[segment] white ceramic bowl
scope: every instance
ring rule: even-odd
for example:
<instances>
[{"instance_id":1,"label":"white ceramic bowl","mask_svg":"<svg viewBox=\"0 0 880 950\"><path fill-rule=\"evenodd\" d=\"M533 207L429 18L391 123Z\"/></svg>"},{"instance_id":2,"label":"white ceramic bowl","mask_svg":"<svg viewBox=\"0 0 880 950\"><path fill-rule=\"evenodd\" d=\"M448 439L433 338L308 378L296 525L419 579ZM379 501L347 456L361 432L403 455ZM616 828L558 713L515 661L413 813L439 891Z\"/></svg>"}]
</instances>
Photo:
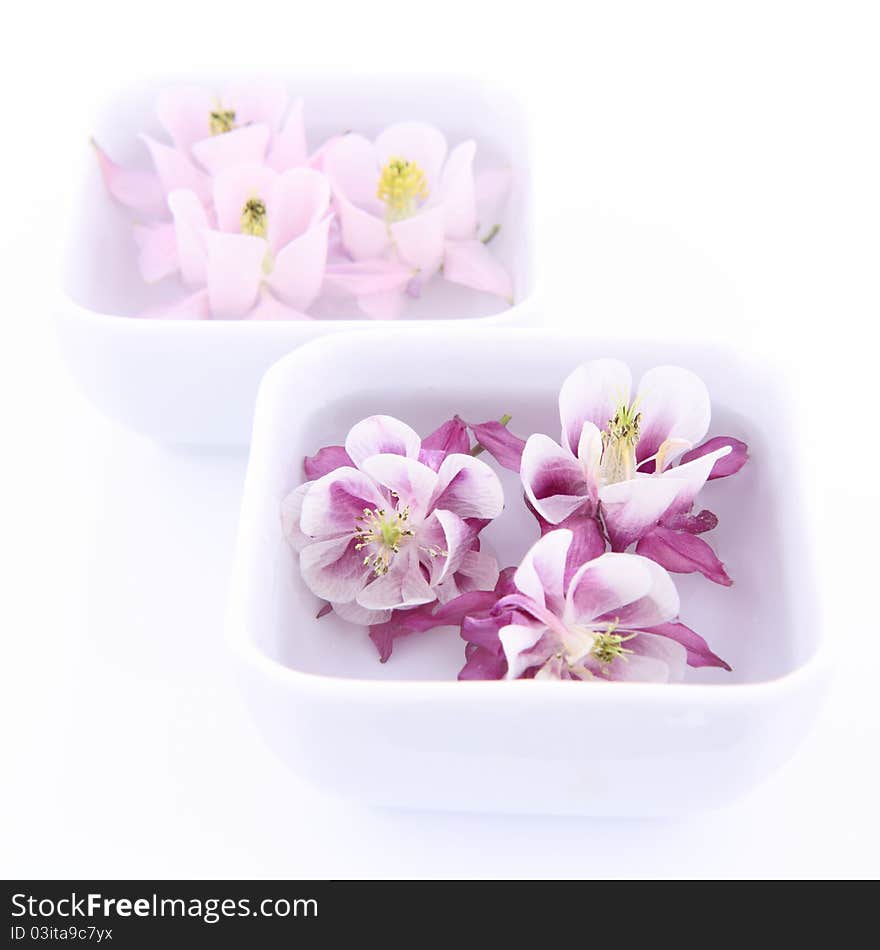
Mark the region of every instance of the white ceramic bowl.
<instances>
[{"instance_id":1,"label":"white ceramic bowl","mask_svg":"<svg viewBox=\"0 0 880 950\"><path fill-rule=\"evenodd\" d=\"M144 309L183 294L174 277L150 288L137 272L130 213L108 197L93 153L84 136L80 196L71 235L63 293L56 310L61 347L72 372L94 404L113 419L158 440L177 443L246 445L257 388L265 369L290 350L314 338L342 331L374 329L382 325L359 316L353 303L351 318L284 323L159 321L135 318ZM478 142L477 168L509 164L513 170L513 187L493 249L513 276L516 305L512 308L493 297L436 280L408 311L409 319L394 322L396 327L524 323L533 311L535 288L529 142L521 105L496 86L452 77L382 77L343 81L302 75L288 81L292 96L303 96L310 148L350 127L371 136L393 121L416 118L437 124L453 144L472 136ZM94 125L95 138L115 160L130 166L145 165L145 150L136 137L143 130L165 140L153 112L157 90L180 80L168 79L129 88L108 103ZM186 81L219 86L223 77L188 77Z\"/></svg>"},{"instance_id":2,"label":"white ceramic bowl","mask_svg":"<svg viewBox=\"0 0 880 950\"><path fill-rule=\"evenodd\" d=\"M786 759L810 726L828 672L796 481L798 469L786 392L770 369L727 350L661 344L601 343L562 332L444 329L325 338L286 356L267 373L258 397L229 616L229 633L253 713L272 747L293 769L331 791L379 803L422 808L628 815L670 814L715 805L743 793ZM342 439L352 423L378 411L399 416L424 434L455 411L473 422L513 413L512 430L559 432L556 399L560 382L579 362L608 354L628 360L635 375L655 364L674 362L697 371L710 386L714 415L710 433L738 436L750 443L751 461L737 477L708 484L700 500L721 517L711 539L736 583L727 590L697 576L675 576L682 598L682 615L735 670L690 670L682 685L453 681L463 661L463 643L454 629L399 639L389 663L381 665L365 631L330 616L315 620L319 602L305 588L279 526L280 499L300 481L303 456ZM516 563L538 534L521 504L518 478L503 474L508 511L484 533L504 565Z\"/></svg>"}]
</instances>

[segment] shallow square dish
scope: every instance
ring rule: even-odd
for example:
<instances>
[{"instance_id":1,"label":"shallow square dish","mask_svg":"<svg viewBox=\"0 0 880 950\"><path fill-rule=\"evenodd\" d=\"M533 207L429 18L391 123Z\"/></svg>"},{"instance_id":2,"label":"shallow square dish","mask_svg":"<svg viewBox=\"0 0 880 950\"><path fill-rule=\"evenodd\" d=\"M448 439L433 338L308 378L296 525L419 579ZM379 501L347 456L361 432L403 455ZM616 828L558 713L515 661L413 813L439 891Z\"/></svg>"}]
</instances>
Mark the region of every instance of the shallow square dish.
<instances>
[{"instance_id":1,"label":"shallow square dish","mask_svg":"<svg viewBox=\"0 0 880 950\"><path fill-rule=\"evenodd\" d=\"M249 438L253 407L261 376L274 361L306 341L339 331L368 330L384 325L359 316L352 302L352 318L278 323L238 321L157 321L134 316L183 292L173 277L150 288L137 271L130 212L116 204L106 191L93 152L84 139L79 200L71 235L63 294L56 308L60 342L71 371L95 405L113 419L158 440L178 443L245 445ZM357 130L371 136L393 121L415 118L435 123L453 144L472 136L478 144L478 163L511 165L513 187L493 248L513 277L516 303L511 309L491 296L436 281L410 309L411 319L395 321L394 327L524 323L533 311L535 288L532 229L530 146L523 112L518 102L494 85L453 77L386 77L337 80L303 75L289 78L290 95L304 97L306 127L310 148L356 123ZM94 125L94 136L116 161L131 166L145 165L145 152L136 135L145 131L165 140L153 112L158 89L182 81L219 85L224 77L187 76L184 80L172 78L129 88L108 103Z\"/></svg>"},{"instance_id":2,"label":"shallow square dish","mask_svg":"<svg viewBox=\"0 0 880 950\"><path fill-rule=\"evenodd\" d=\"M594 341L560 332L484 329L470 333L446 329L325 338L290 354L266 373L257 406L229 615L229 633L253 713L274 750L302 775L332 791L377 803L420 808L626 815L670 814L715 805L740 795L783 762L806 732L818 707L827 670L822 632L799 506L796 463L785 391L771 370L727 350L689 346ZM675 362L701 374L713 398L712 432L746 439L752 459L735 480L709 483L700 499L721 518L712 540L735 580L734 588L719 588L701 577L676 575L684 617L735 670L691 670L681 685L629 684L597 686L576 682L455 682L464 647L456 629L399 639L391 659L382 666L365 631L330 616L315 620L319 603L299 579L296 560L280 533L279 505L286 493L301 481L302 458L326 444L341 442L352 423L375 412L397 415L425 434L454 412L476 422L511 412L513 431L558 433L557 394L562 380L578 363L603 355L628 360L636 376L653 365ZM538 535L533 521L522 509L517 476L502 474L508 511L483 534L502 564L515 564ZM364 367L387 367L387 373L364 373Z\"/></svg>"}]
</instances>

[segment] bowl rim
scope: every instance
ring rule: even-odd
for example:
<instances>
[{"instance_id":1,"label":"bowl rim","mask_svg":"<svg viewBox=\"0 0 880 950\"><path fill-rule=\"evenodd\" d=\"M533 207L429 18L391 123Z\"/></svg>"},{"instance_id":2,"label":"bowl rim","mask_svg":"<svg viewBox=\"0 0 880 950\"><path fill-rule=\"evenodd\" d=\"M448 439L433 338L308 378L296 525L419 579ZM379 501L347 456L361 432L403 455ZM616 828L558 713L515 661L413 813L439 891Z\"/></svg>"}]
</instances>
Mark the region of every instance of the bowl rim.
<instances>
[{"instance_id":1,"label":"bowl rim","mask_svg":"<svg viewBox=\"0 0 880 950\"><path fill-rule=\"evenodd\" d=\"M557 690L556 682L427 680L423 679L380 680L303 671L274 659L254 642L244 608L249 566L248 555L258 520L249 516L262 478L262 459L272 440L270 407L274 402L276 389L300 361L311 361L324 350L348 346L347 334L329 334L309 341L274 363L264 375L259 388L253 422L251 446L242 499L225 626L227 645L245 665L282 686L303 690L316 695L336 693L340 688L366 701L408 701L415 693L420 698L445 696L448 689L465 685L471 697L481 695L480 689L519 689L510 695L521 696L523 690ZM661 700L672 705L684 705L696 700L726 704L769 700L822 683L834 670L828 634L821 632L809 656L793 669L769 679L742 683L652 683L624 682L625 690L572 688L579 702L620 703L614 696ZM647 338L607 340L560 328L483 327L471 331L485 340L514 337L540 342L574 340L606 346L668 345L668 341ZM735 345L723 344L723 349L733 357L769 371L783 366ZM816 625L823 627L822 598L814 581L816 574L812 544L807 547L802 566L818 603ZM427 334L423 327L403 330L405 336L428 336L436 342L436 331ZM368 345L382 346L383 333L378 330L371 334ZM385 337L399 344L400 331L384 328ZM448 339L456 334L451 320L442 327ZM701 347L700 340L680 343L692 349Z\"/></svg>"}]
</instances>

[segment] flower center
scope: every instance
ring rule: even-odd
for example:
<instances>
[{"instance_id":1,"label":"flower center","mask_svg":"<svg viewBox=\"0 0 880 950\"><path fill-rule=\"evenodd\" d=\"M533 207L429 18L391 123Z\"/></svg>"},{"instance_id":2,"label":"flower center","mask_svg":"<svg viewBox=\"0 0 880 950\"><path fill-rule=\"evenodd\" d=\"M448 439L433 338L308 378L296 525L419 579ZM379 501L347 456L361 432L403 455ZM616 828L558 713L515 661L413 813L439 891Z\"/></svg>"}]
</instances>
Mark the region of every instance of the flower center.
<instances>
[{"instance_id":1,"label":"flower center","mask_svg":"<svg viewBox=\"0 0 880 950\"><path fill-rule=\"evenodd\" d=\"M637 411L637 401L631 404L621 403L602 433L603 450L601 462L601 474L604 484L610 484L634 478L636 470L636 447L639 441L641 413Z\"/></svg>"},{"instance_id":2,"label":"flower center","mask_svg":"<svg viewBox=\"0 0 880 950\"><path fill-rule=\"evenodd\" d=\"M401 544L407 539L414 536L414 531L408 524L410 512L408 506L388 514L385 509L364 509L362 515L357 520L355 528L356 543L355 550L368 549L363 561L364 565L370 565L377 577L387 573L394 555L399 552Z\"/></svg>"},{"instance_id":3,"label":"flower center","mask_svg":"<svg viewBox=\"0 0 880 950\"><path fill-rule=\"evenodd\" d=\"M267 210L264 202L258 196L247 199L242 211L240 225L241 233L263 238L267 237Z\"/></svg>"},{"instance_id":4,"label":"flower center","mask_svg":"<svg viewBox=\"0 0 880 950\"><path fill-rule=\"evenodd\" d=\"M216 108L209 113L209 125L211 136L222 134L231 131L235 128L235 124L236 114L235 110L225 109L218 103Z\"/></svg>"},{"instance_id":5,"label":"flower center","mask_svg":"<svg viewBox=\"0 0 880 950\"><path fill-rule=\"evenodd\" d=\"M412 216L423 201L428 198L427 180L424 172L416 162L397 157L391 157L383 168L379 180L376 193L378 198L385 203L387 221L398 221Z\"/></svg>"},{"instance_id":6,"label":"flower center","mask_svg":"<svg viewBox=\"0 0 880 950\"><path fill-rule=\"evenodd\" d=\"M613 624L608 631L596 634L591 654L601 665L606 666L618 658L626 659L627 653L632 655L633 651L624 647L623 643L633 638L636 635L622 636L614 633L617 624Z\"/></svg>"}]
</instances>

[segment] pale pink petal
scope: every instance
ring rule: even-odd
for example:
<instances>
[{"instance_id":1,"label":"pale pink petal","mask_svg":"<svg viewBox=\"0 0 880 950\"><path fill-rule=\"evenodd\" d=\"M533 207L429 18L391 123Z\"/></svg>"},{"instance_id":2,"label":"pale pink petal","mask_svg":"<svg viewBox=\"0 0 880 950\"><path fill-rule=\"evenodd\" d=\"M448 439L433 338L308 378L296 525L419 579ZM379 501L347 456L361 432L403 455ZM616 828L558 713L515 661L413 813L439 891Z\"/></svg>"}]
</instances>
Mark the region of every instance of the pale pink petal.
<instances>
[{"instance_id":1,"label":"pale pink petal","mask_svg":"<svg viewBox=\"0 0 880 950\"><path fill-rule=\"evenodd\" d=\"M605 486L600 489L599 495L605 522L614 551L622 551L652 528L675 501L680 485L667 478L646 475L637 478Z\"/></svg>"},{"instance_id":2,"label":"pale pink petal","mask_svg":"<svg viewBox=\"0 0 880 950\"><path fill-rule=\"evenodd\" d=\"M370 478L356 469L343 467L315 480L303 501L300 522L301 530L311 538L323 538L341 535L353 535L357 529L365 510L385 507L386 501Z\"/></svg>"},{"instance_id":3,"label":"pale pink petal","mask_svg":"<svg viewBox=\"0 0 880 950\"><path fill-rule=\"evenodd\" d=\"M192 147L192 153L199 163L214 176L223 170L237 165L258 164L263 162L270 136L269 127L264 124L254 124L224 133L211 136L195 143Z\"/></svg>"},{"instance_id":4,"label":"pale pink petal","mask_svg":"<svg viewBox=\"0 0 880 950\"><path fill-rule=\"evenodd\" d=\"M683 440L694 445L704 437L708 429L711 416L711 407L709 393L703 381L691 371L675 366L660 366L650 370L643 375L637 391L638 410L641 415L640 426L640 437L637 449L638 460L648 458L656 453L663 442L668 439Z\"/></svg>"},{"instance_id":5,"label":"pale pink petal","mask_svg":"<svg viewBox=\"0 0 880 950\"><path fill-rule=\"evenodd\" d=\"M300 551L300 570L304 583L315 595L325 600L342 603L353 601L362 590L372 574L371 569L363 563L363 556L356 548L356 538L344 536L308 544Z\"/></svg>"},{"instance_id":6,"label":"pale pink petal","mask_svg":"<svg viewBox=\"0 0 880 950\"><path fill-rule=\"evenodd\" d=\"M139 249L138 264L141 275L147 283L154 283L177 271L179 265L178 254L178 247L175 235L174 223L163 223L158 225L142 226L136 225L133 230L134 240Z\"/></svg>"},{"instance_id":7,"label":"pale pink petal","mask_svg":"<svg viewBox=\"0 0 880 950\"><path fill-rule=\"evenodd\" d=\"M263 275L263 264L266 253L266 243L262 238L241 234L229 234L217 231L206 232L207 256L207 279L212 316L221 319L243 318L255 306Z\"/></svg>"},{"instance_id":8,"label":"pale pink petal","mask_svg":"<svg viewBox=\"0 0 880 950\"><path fill-rule=\"evenodd\" d=\"M170 193L168 197L168 204L173 216L177 251L182 280L187 286L204 286L207 281L207 245L206 234L209 228L208 218L203 204L193 192L178 190Z\"/></svg>"},{"instance_id":9,"label":"pale pink petal","mask_svg":"<svg viewBox=\"0 0 880 950\"><path fill-rule=\"evenodd\" d=\"M382 205L377 196L377 191L380 173L378 162L373 144L367 139L360 135L350 133L329 141L322 151L321 167L333 183L335 191L340 192L352 203L362 209L381 215Z\"/></svg>"},{"instance_id":10,"label":"pale pink petal","mask_svg":"<svg viewBox=\"0 0 880 950\"><path fill-rule=\"evenodd\" d=\"M330 205L331 194L328 179L321 173L309 168L293 168L277 176L268 191L266 198L268 225L267 239L273 251L277 251L291 241L303 235L325 217Z\"/></svg>"},{"instance_id":11,"label":"pale pink petal","mask_svg":"<svg viewBox=\"0 0 880 950\"><path fill-rule=\"evenodd\" d=\"M415 274L413 268L396 260L379 260L349 261L345 260L328 263L325 271L324 290L331 293L348 295L358 297L403 290Z\"/></svg>"},{"instance_id":12,"label":"pale pink petal","mask_svg":"<svg viewBox=\"0 0 880 950\"><path fill-rule=\"evenodd\" d=\"M429 192L432 196L439 183L439 176L447 153L447 144L444 135L435 127L425 123L410 121L393 124L387 128L375 139L375 152L380 167L385 165L391 158L399 158L418 164L426 176Z\"/></svg>"},{"instance_id":13,"label":"pale pink petal","mask_svg":"<svg viewBox=\"0 0 880 950\"><path fill-rule=\"evenodd\" d=\"M396 418L385 415L376 415L367 418L354 425L349 432L345 442L345 448L354 465L358 466L369 457L381 454L394 454L414 459L418 458L421 445L420 437L411 427Z\"/></svg>"},{"instance_id":14,"label":"pale pink petal","mask_svg":"<svg viewBox=\"0 0 880 950\"><path fill-rule=\"evenodd\" d=\"M490 467L480 460L466 454L451 454L442 462L437 473L437 482L430 508L440 508L452 511L463 518L494 518L501 514L504 504L503 490L497 475Z\"/></svg>"},{"instance_id":15,"label":"pale pink petal","mask_svg":"<svg viewBox=\"0 0 880 950\"><path fill-rule=\"evenodd\" d=\"M275 255L271 270L265 279L268 285L287 305L305 311L319 294L323 283L326 262L328 233L330 222L328 218L313 227L303 235L288 243Z\"/></svg>"},{"instance_id":16,"label":"pale pink petal","mask_svg":"<svg viewBox=\"0 0 880 950\"><path fill-rule=\"evenodd\" d=\"M565 602L564 579L568 551L572 541L572 532L561 529L548 532L527 552L514 575L514 583L519 590L540 605L545 607L557 614L561 614Z\"/></svg>"},{"instance_id":17,"label":"pale pink petal","mask_svg":"<svg viewBox=\"0 0 880 950\"><path fill-rule=\"evenodd\" d=\"M403 287L390 291L360 296L357 299L357 304L360 310L371 320L395 320L400 318L404 312L409 299Z\"/></svg>"},{"instance_id":18,"label":"pale pink petal","mask_svg":"<svg viewBox=\"0 0 880 950\"><path fill-rule=\"evenodd\" d=\"M277 171L281 171L306 165L308 161L308 150L303 115L303 101L300 97L292 103L288 114L270 147L267 163Z\"/></svg>"},{"instance_id":19,"label":"pale pink petal","mask_svg":"<svg viewBox=\"0 0 880 950\"><path fill-rule=\"evenodd\" d=\"M335 191L334 200L340 226L342 242L347 252L357 261L383 257L389 251L391 244L388 230L385 221L357 207L341 192Z\"/></svg>"},{"instance_id":20,"label":"pale pink petal","mask_svg":"<svg viewBox=\"0 0 880 950\"><path fill-rule=\"evenodd\" d=\"M300 520L303 501L312 483L307 481L288 494L281 503L281 518L283 535L294 550L299 552L312 540L300 529Z\"/></svg>"},{"instance_id":21,"label":"pale pink petal","mask_svg":"<svg viewBox=\"0 0 880 950\"><path fill-rule=\"evenodd\" d=\"M423 576L416 546L411 543L402 547L399 553L395 554L388 571L372 580L357 596L357 603L370 610L398 609L416 606L436 600L436 595Z\"/></svg>"},{"instance_id":22,"label":"pale pink petal","mask_svg":"<svg viewBox=\"0 0 880 950\"><path fill-rule=\"evenodd\" d=\"M218 226L223 231L231 233L240 233L242 216L247 200L257 197L266 203L278 177L277 173L262 164L243 164L220 171L213 180L213 197Z\"/></svg>"},{"instance_id":23,"label":"pale pink petal","mask_svg":"<svg viewBox=\"0 0 880 950\"><path fill-rule=\"evenodd\" d=\"M529 437L522 454L520 472L526 496L537 512L551 524L557 524L590 501L594 493L585 476L584 468L568 449L561 447L546 435L538 433Z\"/></svg>"},{"instance_id":24,"label":"pale pink petal","mask_svg":"<svg viewBox=\"0 0 880 950\"><path fill-rule=\"evenodd\" d=\"M455 147L450 154L443 168L441 179L441 199L444 212L445 237L455 240L475 239L477 226L473 161L476 150L476 144L472 139Z\"/></svg>"},{"instance_id":25,"label":"pale pink petal","mask_svg":"<svg viewBox=\"0 0 880 950\"><path fill-rule=\"evenodd\" d=\"M648 566L650 562L635 555L606 553L581 567L572 578L567 592L564 619L567 624L587 624L599 618L611 615L628 605L649 596L655 585L655 576Z\"/></svg>"},{"instance_id":26,"label":"pale pink petal","mask_svg":"<svg viewBox=\"0 0 880 950\"><path fill-rule=\"evenodd\" d=\"M105 185L113 197L122 204L142 214L163 216L166 210L164 197L165 193L158 175L154 172L127 169L114 163L93 139L92 141Z\"/></svg>"},{"instance_id":27,"label":"pale pink petal","mask_svg":"<svg viewBox=\"0 0 880 950\"><path fill-rule=\"evenodd\" d=\"M241 79L227 83L219 100L221 106L235 111L235 122L238 127L261 123L267 126L273 132L278 129L288 103L289 95L285 84L277 80L251 79Z\"/></svg>"},{"instance_id":28,"label":"pale pink petal","mask_svg":"<svg viewBox=\"0 0 880 950\"><path fill-rule=\"evenodd\" d=\"M182 85L161 90L158 95L156 109L159 120L171 138L176 148L186 154L194 143L210 135L210 113L215 107L215 100L209 89L200 86Z\"/></svg>"},{"instance_id":29,"label":"pale pink petal","mask_svg":"<svg viewBox=\"0 0 880 950\"><path fill-rule=\"evenodd\" d=\"M452 282L501 297L510 304L514 304L514 293L513 284L508 272L482 241L476 240L448 241L445 246L443 266L443 277Z\"/></svg>"},{"instance_id":30,"label":"pale pink petal","mask_svg":"<svg viewBox=\"0 0 880 950\"><path fill-rule=\"evenodd\" d=\"M170 304L160 307L150 309L141 314L142 317L169 320L206 320L211 318L208 290L200 290Z\"/></svg>"},{"instance_id":31,"label":"pale pink petal","mask_svg":"<svg viewBox=\"0 0 880 950\"><path fill-rule=\"evenodd\" d=\"M247 315L247 319L258 321L299 321L314 319L304 312L281 302L272 294L264 288L259 295L257 303Z\"/></svg>"},{"instance_id":32,"label":"pale pink petal","mask_svg":"<svg viewBox=\"0 0 880 950\"><path fill-rule=\"evenodd\" d=\"M145 134L141 136L149 151L162 187L165 193L180 189L193 191L202 202L210 199L210 180L183 152L154 140Z\"/></svg>"},{"instance_id":33,"label":"pale pink petal","mask_svg":"<svg viewBox=\"0 0 880 950\"><path fill-rule=\"evenodd\" d=\"M429 276L436 272L444 261L444 213L442 207L435 207L416 214L409 218L396 222L389 227L394 245L402 260Z\"/></svg>"},{"instance_id":34,"label":"pale pink petal","mask_svg":"<svg viewBox=\"0 0 880 950\"><path fill-rule=\"evenodd\" d=\"M412 519L417 521L428 514L431 509L430 501L437 482L437 475L432 469L413 458L409 458L396 454L382 454L370 457L361 461L359 467L375 481L395 494L399 499L399 508L409 508Z\"/></svg>"},{"instance_id":35,"label":"pale pink petal","mask_svg":"<svg viewBox=\"0 0 880 950\"><path fill-rule=\"evenodd\" d=\"M563 442L576 454L585 421L591 422L600 430L605 429L619 406L623 403L628 404L631 390L631 374L628 366L619 360L611 359L599 359L585 363L572 372L562 384L559 397L559 408L563 431Z\"/></svg>"}]
</instances>

